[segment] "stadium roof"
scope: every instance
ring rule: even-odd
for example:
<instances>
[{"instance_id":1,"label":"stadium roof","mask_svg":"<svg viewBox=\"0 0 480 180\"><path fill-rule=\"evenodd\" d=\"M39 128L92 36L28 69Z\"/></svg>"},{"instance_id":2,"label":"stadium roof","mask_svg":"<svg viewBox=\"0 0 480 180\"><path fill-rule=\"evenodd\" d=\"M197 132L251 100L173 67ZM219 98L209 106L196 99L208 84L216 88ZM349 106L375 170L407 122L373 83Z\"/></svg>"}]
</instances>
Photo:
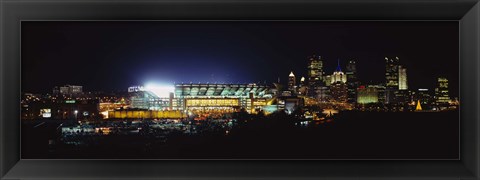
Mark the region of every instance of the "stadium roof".
<instances>
[{"instance_id":1,"label":"stadium roof","mask_svg":"<svg viewBox=\"0 0 480 180\"><path fill-rule=\"evenodd\" d=\"M260 97L269 92L270 87L266 85L248 84L175 84L175 97L192 96L230 96L228 97L234 96L238 97L239 96L249 96L249 93L253 93L254 97Z\"/></svg>"}]
</instances>

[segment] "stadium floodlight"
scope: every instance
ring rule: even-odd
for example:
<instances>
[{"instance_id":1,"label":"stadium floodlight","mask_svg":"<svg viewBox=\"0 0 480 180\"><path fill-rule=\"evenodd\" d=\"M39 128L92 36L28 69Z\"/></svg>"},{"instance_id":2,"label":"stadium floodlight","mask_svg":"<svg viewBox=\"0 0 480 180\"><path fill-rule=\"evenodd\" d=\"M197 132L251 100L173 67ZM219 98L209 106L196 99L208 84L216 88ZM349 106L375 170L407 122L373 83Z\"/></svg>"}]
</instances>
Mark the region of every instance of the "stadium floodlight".
<instances>
[{"instance_id":1,"label":"stadium floodlight","mask_svg":"<svg viewBox=\"0 0 480 180\"><path fill-rule=\"evenodd\" d=\"M150 83L144 86L146 91L149 91L153 93L159 97L169 97L170 93L173 93L175 88L173 85L163 85Z\"/></svg>"}]
</instances>

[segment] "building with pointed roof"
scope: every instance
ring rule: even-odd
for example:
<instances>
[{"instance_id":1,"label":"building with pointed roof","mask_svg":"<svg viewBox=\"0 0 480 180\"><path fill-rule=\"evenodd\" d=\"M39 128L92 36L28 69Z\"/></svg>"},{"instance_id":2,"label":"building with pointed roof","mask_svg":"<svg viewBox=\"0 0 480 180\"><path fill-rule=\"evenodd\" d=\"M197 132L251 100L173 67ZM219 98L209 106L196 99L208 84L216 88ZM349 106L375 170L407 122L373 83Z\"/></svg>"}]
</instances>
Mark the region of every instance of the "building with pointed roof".
<instances>
[{"instance_id":1,"label":"building with pointed roof","mask_svg":"<svg viewBox=\"0 0 480 180\"><path fill-rule=\"evenodd\" d=\"M347 102L348 96L348 89L346 84L347 80L347 76L342 72L340 65L340 60L338 60L338 63L335 71L331 77L331 81L330 90L332 97L335 102L339 102L342 103Z\"/></svg>"},{"instance_id":2,"label":"building with pointed roof","mask_svg":"<svg viewBox=\"0 0 480 180\"><path fill-rule=\"evenodd\" d=\"M293 92L296 90L296 79L294 73L293 75L293 71L291 71L289 75L288 87L288 91L289 90Z\"/></svg>"},{"instance_id":3,"label":"building with pointed roof","mask_svg":"<svg viewBox=\"0 0 480 180\"><path fill-rule=\"evenodd\" d=\"M335 71L331 77L331 84L333 84L337 82L341 82L346 83L347 81L347 77L344 72L342 72L340 64L340 60L338 60L338 63Z\"/></svg>"}]
</instances>

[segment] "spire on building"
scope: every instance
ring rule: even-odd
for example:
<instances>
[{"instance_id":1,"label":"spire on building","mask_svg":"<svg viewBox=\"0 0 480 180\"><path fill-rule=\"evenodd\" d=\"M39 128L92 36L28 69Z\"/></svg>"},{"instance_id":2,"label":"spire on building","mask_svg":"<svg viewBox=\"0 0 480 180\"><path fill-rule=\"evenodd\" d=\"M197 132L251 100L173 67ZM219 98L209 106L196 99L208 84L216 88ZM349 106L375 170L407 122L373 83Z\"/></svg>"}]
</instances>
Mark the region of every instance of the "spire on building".
<instances>
[{"instance_id":1,"label":"spire on building","mask_svg":"<svg viewBox=\"0 0 480 180\"><path fill-rule=\"evenodd\" d=\"M337 72L341 72L340 61L338 58L338 62L336 70Z\"/></svg>"},{"instance_id":2,"label":"spire on building","mask_svg":"<svg viewBox=\"0 0 480 180\"><path fill-rule=\"evenodd\" d=\"M291 71L291 74L290 72L289 77L295 77L295 74L294 76L293 71Z\"/></svg>"}]
</instances>

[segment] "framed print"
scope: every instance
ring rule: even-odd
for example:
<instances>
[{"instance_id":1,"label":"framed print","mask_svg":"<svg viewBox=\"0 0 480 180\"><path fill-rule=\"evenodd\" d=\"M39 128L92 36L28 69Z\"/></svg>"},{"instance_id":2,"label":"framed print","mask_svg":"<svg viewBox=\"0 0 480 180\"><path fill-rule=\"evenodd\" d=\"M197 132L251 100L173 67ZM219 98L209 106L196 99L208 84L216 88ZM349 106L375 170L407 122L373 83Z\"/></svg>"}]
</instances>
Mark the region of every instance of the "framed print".
<instances>
[{"instance_id":1,"label":"framed print","mask_svg":"<svg viewBox=\"0 0 480 180\"><path fill-rule=\"evenodd\" d=\"M2 31L1 126L2 130L1 173L4 179L57 178L238 178L242 179L259 178L449 178L475 179L479 177L478 134L478 59L480 7L477 1L455 1L425 2L415 1L371 2L283 1L279 2L149 1L88 1L2 1Z\"/></svg>"}]
</instances>

